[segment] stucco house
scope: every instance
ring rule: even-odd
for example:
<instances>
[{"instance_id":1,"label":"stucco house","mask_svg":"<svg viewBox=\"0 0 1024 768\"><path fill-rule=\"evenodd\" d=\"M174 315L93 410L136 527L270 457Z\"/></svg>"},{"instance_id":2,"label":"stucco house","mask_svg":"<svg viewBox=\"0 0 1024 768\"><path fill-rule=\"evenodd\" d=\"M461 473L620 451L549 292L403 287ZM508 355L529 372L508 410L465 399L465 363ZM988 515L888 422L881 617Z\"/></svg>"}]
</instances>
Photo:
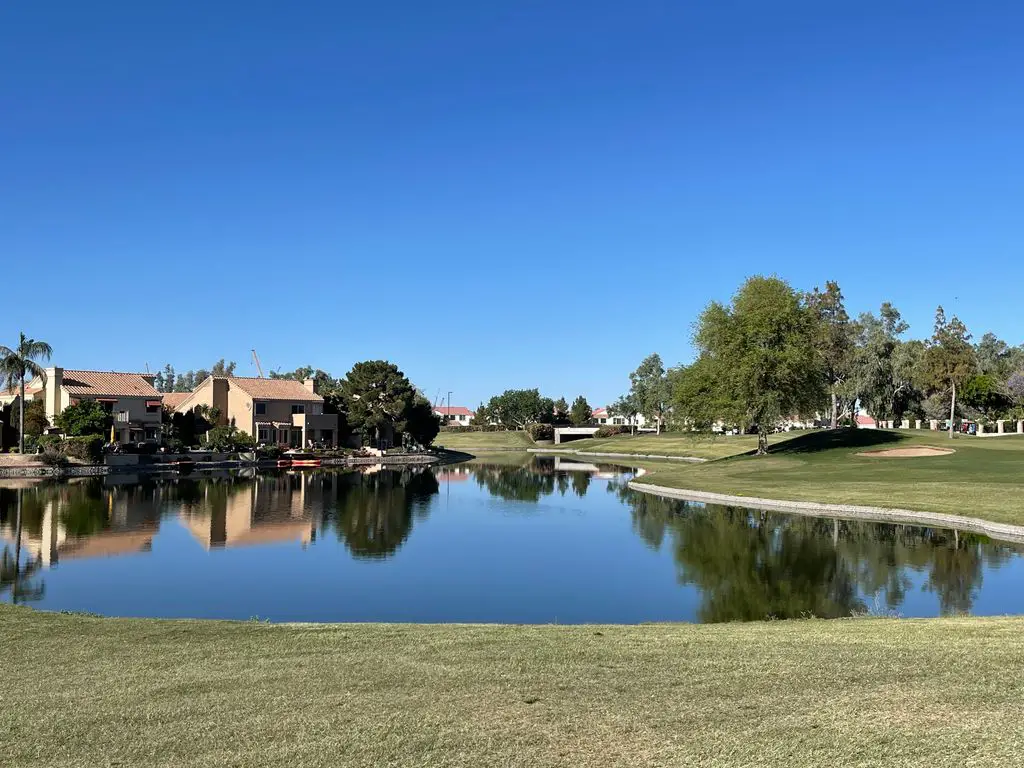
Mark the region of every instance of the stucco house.
<instances>
[{"instance_id":1,"label":"stucco house","mask_svg":"<svg viewBox=\"0 0 1024 768\"><path fill-rule=\"evenodd\" d=\"M592 421L596 426L615 425L629 426L631 424L638 429L643 429L646 425L646 420L642 414L638 414L631 420L627 417L619 415L611 415L606 407L600 407L594 409L592 413Z\"/></svg>"},{"instance_id":2,"label":"stucco house","mask_svg":"<svg viewBox=\"0 0 1024 768\"><path fill-rule=\"evenodd\" d=\"M475 415L473 411L463 406L434 406L434 413L441 417L445 426L469 426Z\"/></svg>"},{"instance_id":3,"label":"stucco house","mask_svg":"<svg viewBox=\"0 0 1024 768\"><path fill-rule=\"evenodd\" d=\"M302 382L293 380L237 377L219 377L209 376L191 393L174 406L175 411L185 413L200 405L214 406L219 412L219 424L224 425L230 424L256 438L258 443L296 447L306 447L312 444L324 444L330 447L338 446L338 415L324 413L324 398L315 392L313 378Z\"/></svg>"},{"instance_id":4,"label":"stucco house","mask_svg":"<svg viewBox=\"0 0 1024 768\"><path fill-rule=\"evenodd\" d=\"M154 376L149 374L77 370L53 367L45 369L45 381L37 377L26 387L26 398L44 401L47 421L53 424L57 415L70 405L89 400L97 402L112 415L115 439L122 444L161 441L162 431L162 395L153 386Z\"/></svg>"}]
</instances>

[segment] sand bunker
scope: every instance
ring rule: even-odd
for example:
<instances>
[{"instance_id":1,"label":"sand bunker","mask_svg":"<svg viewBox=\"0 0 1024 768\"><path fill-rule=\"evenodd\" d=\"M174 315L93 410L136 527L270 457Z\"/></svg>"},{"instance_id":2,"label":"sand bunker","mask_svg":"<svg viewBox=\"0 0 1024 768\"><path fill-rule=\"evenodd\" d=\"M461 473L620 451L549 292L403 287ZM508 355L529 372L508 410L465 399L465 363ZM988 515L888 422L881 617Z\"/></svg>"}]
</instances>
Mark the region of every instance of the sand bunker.
<instances>
[{"instance_id":1,"label":"sand bunker","mask_svg":"<svg viewBox=\"0 0 1024 768\"><path fill-rule=\"evenodd\" d=\"M909 447L885 449L857 453L856 456L871 457L926 457L946 455L954 453L954 449L925 446L918 446L914 447Z\"/></svg>"}]
</instances>

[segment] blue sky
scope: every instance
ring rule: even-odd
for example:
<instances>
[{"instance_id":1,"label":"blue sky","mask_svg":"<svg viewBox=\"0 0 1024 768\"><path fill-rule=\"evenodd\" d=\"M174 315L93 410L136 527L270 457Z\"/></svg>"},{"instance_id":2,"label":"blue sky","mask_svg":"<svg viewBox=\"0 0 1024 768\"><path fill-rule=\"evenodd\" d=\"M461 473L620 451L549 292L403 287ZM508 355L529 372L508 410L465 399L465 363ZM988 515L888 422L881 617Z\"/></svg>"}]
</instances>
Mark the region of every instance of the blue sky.
<instances>
[{"instance_id":1,"label":"blue sky","mask_svg":"<svg viewBox=\"0 0 1024 768\"><path fill-rule=\"evenodd\" d=\"M977 335L991 329L1016 344L1024 341L1016 292L1022 288L1024 221L1024 45L1024 6L1016 2L606 2L268 2L6 3L0 16L0 141L0 272L4 285L0 343L23 330L54 345L58 365L121 370L204 367L225 356L250 375L249 349L256 346L266 368L289 370L306 362L340 374L361 358L391 358L428 394L453 390L452 401L471 405L505 387L538 387L551 396L585 394L598 405L626 389L628 371L653 350L670 363L690 360L690 325L709 299L725 300L750 273L776 273L802 289L838 279L853 313L894 301L919 335L928 335L937 302L960 315Z\"/></svg>"}]
</instances>

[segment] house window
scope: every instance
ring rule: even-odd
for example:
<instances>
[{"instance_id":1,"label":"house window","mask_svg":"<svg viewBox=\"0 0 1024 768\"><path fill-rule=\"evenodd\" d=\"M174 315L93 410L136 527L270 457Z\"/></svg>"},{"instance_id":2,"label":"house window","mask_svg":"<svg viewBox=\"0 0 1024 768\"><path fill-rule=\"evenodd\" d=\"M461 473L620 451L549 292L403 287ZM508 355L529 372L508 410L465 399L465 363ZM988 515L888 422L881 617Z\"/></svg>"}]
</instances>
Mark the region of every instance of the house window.
<instances>
[{"instance_id":1,"label":"house window","mask_svg":"<svg viewBox=\"0 0 1024 768\"><path fill-rule=\"evenodd\" d=\"M266 429L258 429L258 439L262 442L266 442L269 438L269 431Z\"/></svg>"},{"instance_id":2,"label":"house window","mask_svg":"<svg viewBox=\"0 0 1024 768\"><path fill-rule=\"evenodd\" d=\"M291 407L291 412L294 416L294 414L305 414L305 406L301 404L293 404Z\"/></svg>"},{"instance_id":3,"label":"house window","mask_svg":"<svg viewBox=\"0 0 1024 768\"><path fill-rule=\"evenodd\" d=\"M266 415L266 402L256 402L254 406L254 411L256 415Z\"/></svg>"},{"instance_id":4,"label":"house window","mask_svg":"<svg viewBox=\"0 0 1024 768\"><path fill-rule=\"evenodd\" d=\"M153 414L159 412L161 406L157 405L153 405L147 404L146 409L147 414Z\"/></svg>"}]
</instances>

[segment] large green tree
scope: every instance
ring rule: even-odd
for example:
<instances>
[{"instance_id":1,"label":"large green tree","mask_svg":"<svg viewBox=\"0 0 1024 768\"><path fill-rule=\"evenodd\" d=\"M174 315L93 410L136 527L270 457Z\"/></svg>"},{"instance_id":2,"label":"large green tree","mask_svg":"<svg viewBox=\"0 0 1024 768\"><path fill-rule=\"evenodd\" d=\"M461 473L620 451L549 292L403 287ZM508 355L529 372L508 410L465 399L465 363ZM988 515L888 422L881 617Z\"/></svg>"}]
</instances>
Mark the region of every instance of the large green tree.
<instances>
[{"instance_id":1,"label":"large green tree","mask_svg":"<svg viewBox=\"0 0 1024 768\"><path fill-rule=\"evenodd\" d=\"M657 434L660 434L666 413L670 405L670 391L668 379L660 356L656 353L650 355L643 360L635 371L630 374L631 387L630 396L638 407L640 412L648 422L652 421L656 423Z\"/></svg>"},{"instance_id":2,"label":"large green tree","mask_svg":"<svg viewBox=\"0 0 1024 768\"><path fill-rule=\"evenodd\" d=\"M958 387L962 387L977 371L977 358L966 327L955 315L948 321L944 310L940 305L936 311L934 331L925 351L922 361L922 381L935 393L949 394L950 402L949 433L953 437Z\"/></svg>"},{"instance_id":3,"label":"large green tree","mask_svg":"<svg viewBox=\"0 0 1024 768\"><path fill-rule=\"evenodd\" d=\"M593 415L593 411L587 400L583 395L579 395L573 402L570 411L570 420L573 426L585 426L589 423Z\"/></svg>"},{"instance_id":4,"label":"large green tree","mask_svg":"<svg viewBox=\"0 0 1024 768\"><path fill-rule=\"evenodd\" d=\"M853 360L854 392L861 405L865 407L877 421L895 418L913 396L915 375L914 363L921 349L919 342L903 342L900 338L909 328L895 307L887 302L882 304L878 316L868 313L861 314L856 325L856 346ZM916 344L907 349L906 344Z\"/></svg>"},{"instance_id":5,"label":"large green tree","mask_svg":"<svg viewBox=\"0 0 1024 768\"><path fill-rule=\"evenodd\" d=\"M705 415L710 407L726 405L726 411L719 418L732 416L749 426L757 426L759 455L767 453L768 435L784 417L813 411L824 397L821 360L814 346L817 328L814 316L803 303L800 295L780 278L756 276L744 282L728 306L714 301L701 313L693 340L700 356L690 372L695 380L687 389L691 397L709 397L709 402L680 404Z\"/></svg>"},{"instance_id":6,"label":"large green tree","mask_svg":"<svg viewBox=\"0 0 1024 768\"><path fill-rule=\"evenodd\" d=\"M26 337L24 333L20 333L18 343L14 349L0 345L0 387L12 392L17 385L19 392L19 452L24 453L25 421L25 386L29 377L38 378L45 384L46 374L39 361L48 361L52 355L52 349L49 344Z\"/></svg>"},{"instance_id":7,"label":"large green tree","mask_svg":"<svg viewBox=\"0 0 1024 768\"><path fill-rule=\"evenodd\" d=\"M434 411L430 402L418 396L410 409L401 428L404 434L415 444L425 447L430 445L434 440L439 432L441 425L441 419Z\"/></svg>"},{"instance_id":8,"label":"large green tree","mask_svg":"<svg viewBox=\"0 0 1024 768\"><path fill-rule=\"evenodd\" d=\"M816 288L806 296L806 303L815 320L814 347L819 356L821 368L829 395L829 418L831 428L837 429L841 413L852 408L852 398L845 396L848 392L847 383L853 370L855 329L845 308L843 295L837 282L827 281L824 291Z\"/></svg>"},{"instance_id":9,"label":"large green tree","mask_svg":"<svg viewBox=\"0 0 1024 768\"><path fill-rule=\"evenodd\" d=\"M339 389L339 404L344 410L349 427L362 432L365 439L377 440L388 430L401 431L415 403L416 391L408 379L395 364L382 360L356 363L341 382Z\"/></svg>"},{"instance_id":10,"label":"large green tree","mask_svg":"<svg viewBox=\"0 0 1024 768\"><path fill-rule=\"evenodd\" d=\"M500 425L510 429L524 429L534 423L549 423L553 419L554 405L553 401L541 396L537 388L527 390L508 390L491 398L486 407L489 416Z\"/></svg>"}]
</instances>

